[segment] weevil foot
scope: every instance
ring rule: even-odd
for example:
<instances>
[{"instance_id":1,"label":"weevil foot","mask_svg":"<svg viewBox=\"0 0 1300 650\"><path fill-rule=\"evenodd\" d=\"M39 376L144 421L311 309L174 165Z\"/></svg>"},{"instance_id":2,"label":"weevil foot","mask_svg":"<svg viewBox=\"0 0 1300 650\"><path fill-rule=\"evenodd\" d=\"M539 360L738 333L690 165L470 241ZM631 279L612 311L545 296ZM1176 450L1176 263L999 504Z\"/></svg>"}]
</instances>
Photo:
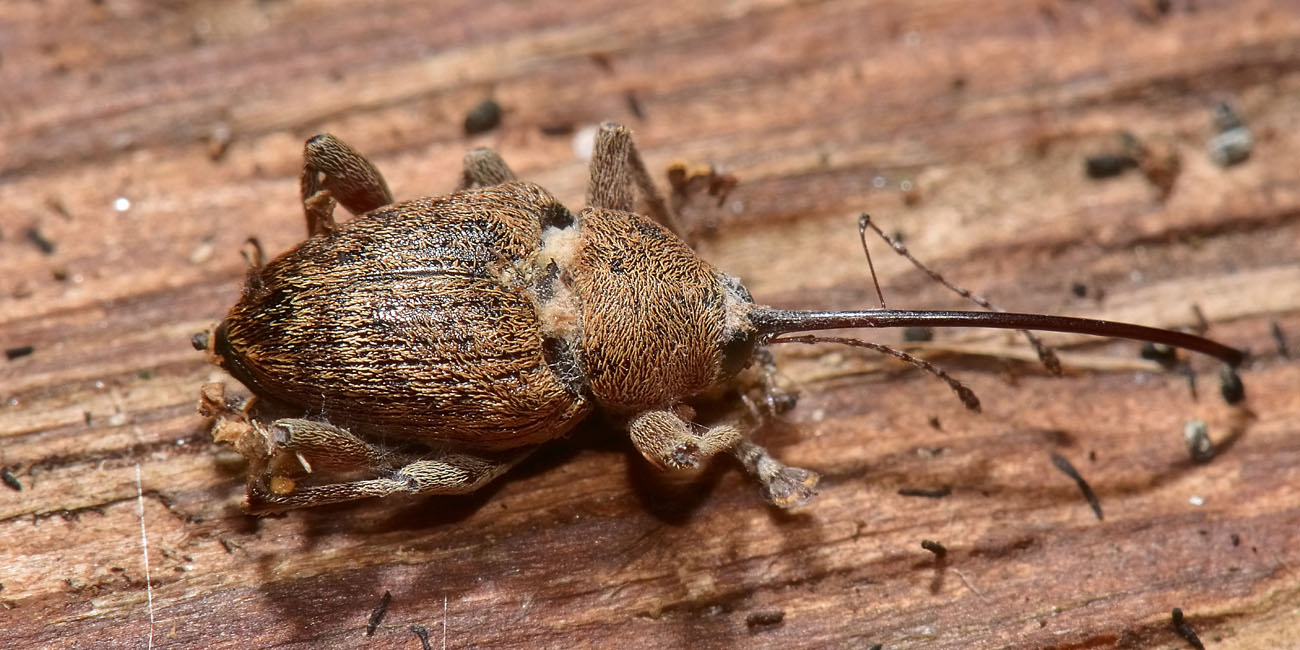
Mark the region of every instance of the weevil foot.
<instances>
[{"instance_id":1,"label":"weevil foot","mask_svg":"<svg viewBox=\"0 0 1300 650\"><path fill-rule=\"evenodd\" d=\"M803 506L811 502L818 494L816 487L821 477L815 472L803 468L784 466L767 480L762 481L761 492L764 498L771 504L784 509L791 509Z\"/></svg>"},{"instance_id":2,"label":"weevil foot","mask_svg":"<svg viewBox=\"0 0 1300 650\"><path fill-rule=\"evenodd\" d=\"M811 502L817 495L816 488L821 476L810 470L785 465L771 456L765 448L746 439L739 442L733 450L734 454L749 474L759 482L762 495L771 504L784 509L798 508Z\"/></svg>"},{"instance_id":3,"label":"weevil foot","mask_svg":"<svg viewBox=\"0 0 1300 650\"><path fill-rule=\"evenodd\" d=\"M224 382L211 382L201 386L198 412L205 417L214 418L211 433L215 442L233 444L245 457L249 456L249 438L255 428L251 423L247 413L249 402L239 403L227 398ZM264 448L265 444L259 445Z\"/></svg>"}]
</instances>

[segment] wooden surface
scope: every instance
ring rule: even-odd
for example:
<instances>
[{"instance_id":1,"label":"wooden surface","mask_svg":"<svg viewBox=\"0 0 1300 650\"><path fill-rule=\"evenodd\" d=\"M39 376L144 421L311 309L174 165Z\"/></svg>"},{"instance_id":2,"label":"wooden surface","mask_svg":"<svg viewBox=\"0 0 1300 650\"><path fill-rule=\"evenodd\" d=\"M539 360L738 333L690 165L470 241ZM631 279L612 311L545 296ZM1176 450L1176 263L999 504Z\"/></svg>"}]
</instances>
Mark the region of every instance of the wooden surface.
<instances>
[{"instance_id":1,"label":"wooden surface","mask_svg":"<svg viewBox=\"0 0 1300 650\"><path fill-rule=\"evenodd\" d=\"M32 354L0 361L0 460L23 488L0 487L0 642L4 648L248 648L421 648L413 624L448 648L587 647L1184 648L1169 613L1180 606L1209 648L1300 648L1300 365L1278 355L1270 323L1300 339L1300 2L1233 0L1114 1L654 2L635 9L622 2L193 2L10 0L0 18L0 347L33 347ZM997 357L935 354L984 398L985 413L968 415L940 382L840 348L778 348L787 379L803 393L797 409L758 435L786 460L824 473L821 497L795 516L770 511L738 470L724 460L697 477L661 478L599 421L552 446L482 493L463 498L393 499L257 519L241 515L242 478L194 410L200 384L220 376L188 342L233 304L243 275L238 245L254 233L274 253L304 236L295 183L303 138L330 130L373 157L400 198L449 190L466 147L493 145L522 173L580 207L585 172L568 133L608 118L633 126L654 170L678 158L723 166L742 181L720 210L697 204L690 213L705 257L745 279L758 301L788 307L866 307L874 304L856 235L856 213L867 209L925 259L1009 309L1107 317L1165 326L1191 325L1198 304L1218 339L1256 353L1245 378L1253 420L1218 400L1213 363L1195 358L1200 400L1191 399L1185 380L1138 360L1134 344L1066 340L1068 377L1050 378L1033 364ZM1104 182L1083 177L1084 156L1116 149L1123 130L1182 161L1167 199L1137 170ZM876 262L892 306L957 307L962 303L877 246ZM1225 170L1208 160L1211 108L1230 100L1256 136L1250 160ZM1188 418L1204 418L1222 453L1206 465L1190 463L1181 436ZM464 113L489 94L506 109L502 127L471 139L462 134ZM1099 496L1106 520L1096 520L1073 483L1049 463L1052 451L1072 460ZM949 332L940 342L1020 353L1021 345L1003 334ZM385 591L392 603L371 638L364 628ZM898 489L947 487L946 499L899 496ZM941 563L919 543L938 540L949 550Z\"/></svg>"}]
</instances>

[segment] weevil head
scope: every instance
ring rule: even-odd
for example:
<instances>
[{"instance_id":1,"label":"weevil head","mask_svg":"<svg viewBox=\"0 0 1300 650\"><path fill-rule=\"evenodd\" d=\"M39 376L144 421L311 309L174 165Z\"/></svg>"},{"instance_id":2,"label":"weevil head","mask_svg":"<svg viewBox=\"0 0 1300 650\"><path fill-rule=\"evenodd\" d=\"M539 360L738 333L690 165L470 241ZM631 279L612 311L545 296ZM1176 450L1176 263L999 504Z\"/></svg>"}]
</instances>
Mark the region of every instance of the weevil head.
<instances>
[{"instance_id":1,"label":"weevil head","mask_svg":"<svg viewBox=\"0 0 1300 650\"><path fill-rule=\"evenodd\" d=\"M724 327L720 364L721 374L726 380L736 376L752 362L760 334L750 322L749 313L755 307L750 293L737 277L719 273L719 281L724 290Z\"/></svg>"},{"instance_id":2,"label":"weevil head","mask_svg":"<svg viewBox=\"0 0 1300 650\"><path fill-rule=\"evenodd\" d=\"M750 363L757 337L746 316L752 302L749 294L737 279L720 272L665 228L638 214L586 208L568 228L544 232L542 266L556 268L556 290L539 310L544 332L564 339L574 348L587 389L602 407L614 412L629 413L666 407L729 380Z\"/></svg>"}]
</instances>

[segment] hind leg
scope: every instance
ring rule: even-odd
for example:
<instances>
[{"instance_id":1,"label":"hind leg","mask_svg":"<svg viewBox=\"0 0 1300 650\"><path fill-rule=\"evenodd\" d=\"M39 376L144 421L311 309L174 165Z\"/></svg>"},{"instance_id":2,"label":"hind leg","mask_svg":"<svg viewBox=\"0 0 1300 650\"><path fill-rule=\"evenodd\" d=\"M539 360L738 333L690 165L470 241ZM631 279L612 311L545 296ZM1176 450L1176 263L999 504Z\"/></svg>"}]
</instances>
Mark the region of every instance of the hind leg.
<instances>
[{"instance_id":1,"label":"hind leg","mask_svg":"<svg viewBox=\"0 0 1300 650\"><path fill-rule=\"evenodd\" d=\"M268 487L258 482L250 483L246 510L253 514L264 514L305 507L309 507L402 493L407 494L462 494L472 492L498 477L525 458L533 449L529 449L498 457L476 456L467 454L449 454L433 459L416 461L401 467L381 478L317 485L298 488L291 483Z\"/></svg>"},{"instance_id":2,"label":"hind leg","mask_svg":"<svg viewBox=\"0 0 1300 650\"><path fill-rule=\"evenodd\" d=\"M220 418L214 431L225 442L230 442L250 461L247 512L261 514L400 493L417 494L459 494L471 492L501 475L533 452L533 447L494 454L477 454L445 451L420 453L373 444L342 428L327 423L295 418L278 419L268 425L249 421L246 411L225 406L221 395L214 393L204 395L205 411ZM374 478L329 482L331 478L361 475Z\"/></svg>"},{"instance_id":3,"label":"hind leg","mask_svg":"<svg viewBox=\"0 0 1300 650\"><path fill-rule=\"evenodd\" d=\"M503 474L530 454L534 447L495 454L475 454L460 452L440 452L417 455L372 444L341 428L325 423L296 419L280 419L269 427L270 454L264 467L255 470L249 481L247 511L259 514L395 494L462 494L474 491ZM376 478L299 486L299 481L308 475L368 473Z\"/></svg>"},{"instance_id":4,"label":"hind leg","mask_svg":"<svg viewBox=\"0 0 1300 650\"><path fill-rule=\"evenodd\" d=\"M335 227L333 212L336 200L356 216L394 202L391 193L382 175L370 161L333 135L321 134L308 139L304 146L304 164L300 179L300 188L309 236L332 234Z\"/></svg>"}]
</instances>

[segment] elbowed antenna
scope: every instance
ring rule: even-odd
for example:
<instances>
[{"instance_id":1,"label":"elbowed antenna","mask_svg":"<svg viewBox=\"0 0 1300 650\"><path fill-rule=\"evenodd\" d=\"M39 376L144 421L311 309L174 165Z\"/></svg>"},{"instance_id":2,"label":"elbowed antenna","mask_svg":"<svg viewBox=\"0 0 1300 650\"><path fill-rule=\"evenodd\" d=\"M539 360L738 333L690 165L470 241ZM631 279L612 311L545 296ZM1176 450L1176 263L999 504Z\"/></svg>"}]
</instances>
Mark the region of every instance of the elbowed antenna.
<instances>
[{"instance_id":1,"label":"elbowed antenna","mask_svg":"<svg viewBox=\"0 0 1300 650\"><path fill-rule=\"evenodd\" d=\"M759 307L749 313L750 322L760 333L769 335L832 329L922 327L967 327L1066 332L1160 343L1193 351L1217 358L1235 368L1245 360L1245 352L1203 337L1182 332L1119 322L1073 317L1007 312L904 310L823 311L787 310Z\"/></svg>"}]
</instances>

